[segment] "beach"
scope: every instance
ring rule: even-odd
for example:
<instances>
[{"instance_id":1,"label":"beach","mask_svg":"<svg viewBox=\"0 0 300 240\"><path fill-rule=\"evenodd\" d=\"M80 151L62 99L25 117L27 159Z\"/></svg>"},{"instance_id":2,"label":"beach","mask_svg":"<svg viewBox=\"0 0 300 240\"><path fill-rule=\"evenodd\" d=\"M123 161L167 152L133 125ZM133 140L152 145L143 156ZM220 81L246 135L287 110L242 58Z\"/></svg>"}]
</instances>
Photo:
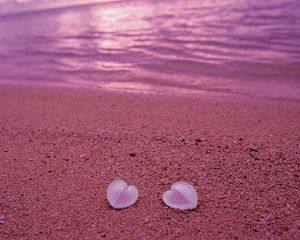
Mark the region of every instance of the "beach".
<instances>
[{"instance_id":1,"label":"beach","mask_svg":"<svg viewBox=\"0 0 300 240\"><path fill-rule=\"evenodd\" d=\"M283 101L225 97L156 95L104 91L96 89L0 84L0 160L0 239L214 239L298 239L300 235L299 180L300 104L296 101ZM191 183L197 191L199 199L198 207L192 211L181 211L169 208L162 202L162 195L175 181L185 181ZM106 188L111 181L119 178L138 187L140 196L136 204L127 209L117 210L111 208L106 198Z\"/></svg>"},{"instance_id":2,"label":"beach","mask_svg":"<svg viewBox=\"0 0 300 240\"><path fill-rule=\"evenodd\" d=\"M230 0L94 0L42 0L0 0L0 239L118 239L204 239L243 239L300 240L300 152L300 53L299 42L300 0L265 1L255 0L234 1ZM167 206L162 199L163 194L177 181L183 181L195 187L199 201L196 209L181 211ZM116 179L121 179L138 188L139 197L136 203L125 209L115 210L107 201L107 186ZM197 198L191 186L180 184L191 191L178 197L178 202ZM197 205L191 201L189 207Z\"/></svg>"}]
</instances>

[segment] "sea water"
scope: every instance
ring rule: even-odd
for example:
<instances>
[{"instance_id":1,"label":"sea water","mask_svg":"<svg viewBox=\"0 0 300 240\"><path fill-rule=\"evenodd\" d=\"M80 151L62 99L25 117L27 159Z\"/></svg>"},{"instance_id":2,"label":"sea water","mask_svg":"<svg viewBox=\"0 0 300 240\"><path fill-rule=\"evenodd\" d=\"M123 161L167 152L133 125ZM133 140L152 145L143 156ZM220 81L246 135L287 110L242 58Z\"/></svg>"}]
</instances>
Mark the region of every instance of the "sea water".
<instances>
[{"instance_id":1,"label":"sea water","mask_svg":"<svg viewBox=\"0 0 300 240\"><path fill-rule=\"evenodd\" d=\"M168 93L221 94L296 101L300 100L300 0L271 0L267 1L255 0L149 0L131 1L127 0L110 3L102 3L6 14L0 15L0 82L40 84L47 83L78 87L94 87L109 90L131 91L147 93Z\"/></svg>"}]
</instances>

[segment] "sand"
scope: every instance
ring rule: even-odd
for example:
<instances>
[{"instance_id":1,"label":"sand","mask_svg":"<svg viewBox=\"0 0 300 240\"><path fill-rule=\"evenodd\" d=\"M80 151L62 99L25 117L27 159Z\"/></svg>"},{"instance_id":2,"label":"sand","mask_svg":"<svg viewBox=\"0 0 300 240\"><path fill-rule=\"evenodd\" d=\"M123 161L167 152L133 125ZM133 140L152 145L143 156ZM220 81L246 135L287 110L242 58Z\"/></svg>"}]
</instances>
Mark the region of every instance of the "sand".
<instances>
[{"instance_id":1,"label":"sand","mask_svg":"<svg viewBox=\"0 0 300 240\"><path fill-rule=\"evenodd\" d=\"M165 96L105 92L99 90L0 85L0 239L208 239L300 239L300 193L299 174L300 102L268 101L251 99ZM196 210L184 212L166 207L161 198L163 192L179 179L195 185L199 198L199 204ZM128 209L116 210L110 207L106 198L106 189L109 183L116 178L121 178L139 187L140 197L137 203Z\"/></svg>"}]
</instances>

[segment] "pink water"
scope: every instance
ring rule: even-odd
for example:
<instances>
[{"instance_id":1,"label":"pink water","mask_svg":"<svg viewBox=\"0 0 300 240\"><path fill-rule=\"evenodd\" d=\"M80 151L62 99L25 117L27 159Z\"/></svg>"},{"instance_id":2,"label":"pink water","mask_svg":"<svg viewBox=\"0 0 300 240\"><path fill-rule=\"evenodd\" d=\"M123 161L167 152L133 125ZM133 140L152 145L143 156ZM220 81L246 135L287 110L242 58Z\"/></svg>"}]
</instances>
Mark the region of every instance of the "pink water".
<instances>
[{"instance_id":1,"label":"pink water","mask_svg":"<svg viewBox=\"0 0 300 240\"><path fill-rule=\"evenodd\" d=\"M199 94L221 94L296 101L300 101L300 43L300 0L272 0L268 1L252 0L205 0L201 1L193 0L142 0L140 1L122 1L114 3L98 4L7 15L0 16L0 82L29 83L46 83L103 88L109 90L121 90L141 92L177 92Z\"/></svg>"}]
</instances>

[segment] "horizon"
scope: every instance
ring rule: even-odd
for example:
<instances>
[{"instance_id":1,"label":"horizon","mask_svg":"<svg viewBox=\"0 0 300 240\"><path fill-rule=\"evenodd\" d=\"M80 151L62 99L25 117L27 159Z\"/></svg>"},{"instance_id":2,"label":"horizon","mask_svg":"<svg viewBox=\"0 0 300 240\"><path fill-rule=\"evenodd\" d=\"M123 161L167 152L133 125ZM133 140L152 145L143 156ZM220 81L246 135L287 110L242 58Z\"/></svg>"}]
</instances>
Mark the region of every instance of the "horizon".
<instances>
[{"instance_id":1,"label":"horizon","mask_svg":"<svg viewBox=\"0 0 300 240\"><path fill-rule=\"evenodd\" d=\"M59 8L75 6L90 4L106 3L122 1L120 0L87 0L89 1L81 0L71 0L73 1L59 0L54 1L46 0L0 0L0 15L7 15L11 14L27 12L45 10Z\"/></svg>"}]
</instances>

